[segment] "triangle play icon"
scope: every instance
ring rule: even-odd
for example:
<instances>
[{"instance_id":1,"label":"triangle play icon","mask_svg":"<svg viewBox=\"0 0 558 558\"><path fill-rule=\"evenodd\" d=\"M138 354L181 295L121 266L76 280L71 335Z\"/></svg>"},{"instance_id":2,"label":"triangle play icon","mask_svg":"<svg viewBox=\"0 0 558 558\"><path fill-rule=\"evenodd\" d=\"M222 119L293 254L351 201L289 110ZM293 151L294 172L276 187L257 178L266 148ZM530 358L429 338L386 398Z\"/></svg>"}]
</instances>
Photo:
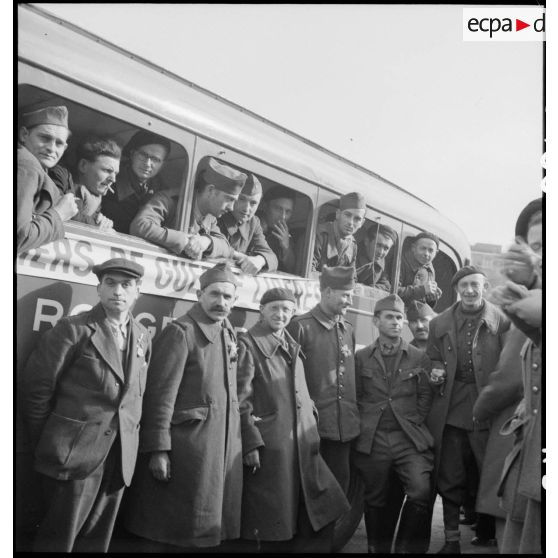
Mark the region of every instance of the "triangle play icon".
<instances>
[{"instance_id":1,"label":"triangle play icon","mask_svg":"<svg viewBox=\"0 0 558 558\"><path fill-rule=\"evenodd\" d=\"M530 24L526 23L525 22L521 20L516 18L516 31L519 31L526 28L530 26Z\"/></svg>"}]
</instances>

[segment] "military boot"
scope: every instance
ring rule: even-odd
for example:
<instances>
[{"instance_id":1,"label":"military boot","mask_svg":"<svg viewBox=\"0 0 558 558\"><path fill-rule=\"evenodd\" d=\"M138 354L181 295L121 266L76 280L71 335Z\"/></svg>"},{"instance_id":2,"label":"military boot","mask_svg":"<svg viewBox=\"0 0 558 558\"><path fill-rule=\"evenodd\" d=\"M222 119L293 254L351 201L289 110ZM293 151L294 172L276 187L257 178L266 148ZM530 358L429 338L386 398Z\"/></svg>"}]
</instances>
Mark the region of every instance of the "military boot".
<instances>
[{"instance_id":1,"label":"military boot","mask_svg":"<svg viewBox=\"0 0 558 558\"><path fill-rule=\"evenodd\" d=\"M386 539L381 528L382 508L371 508L366 509L364 514L368 545L368 553L377 554L386 554L391 552L391 539Z\"/></svg>"},{"instance_id":2,"label":"military boot","mask_svg":"<svg viewBox=\"0 0 558 558\"><path fill-rule=\"evenodd\" d=\"M430 522L430 514L427 505L407 500L404 504L399 523L399 527L394 548L395 553L405 553L424 554L427 552L429 544Z\"/></svg>"}]
</instances>

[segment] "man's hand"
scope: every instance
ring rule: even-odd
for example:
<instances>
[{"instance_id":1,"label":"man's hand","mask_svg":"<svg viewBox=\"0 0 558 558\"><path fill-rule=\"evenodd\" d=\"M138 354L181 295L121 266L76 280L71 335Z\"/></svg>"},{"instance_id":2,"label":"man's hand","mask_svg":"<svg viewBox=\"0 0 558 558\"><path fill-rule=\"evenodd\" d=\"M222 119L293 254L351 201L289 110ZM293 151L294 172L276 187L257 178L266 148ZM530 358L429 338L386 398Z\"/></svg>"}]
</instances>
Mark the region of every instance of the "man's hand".
<instances>
[{"instance_id":1,"label":"man's hand","mask_svg":"<svg viewBox=\"0 0 558 558\"><path fill-rule=\"evenodd\" d=\"M167 482L171 479L171 466L170 459L167 451L160 451L152 453L150 458L148 467L155 479L160 481Z\"/></svg>"},{"instance_id":2,"label":"man's hand","mask_svg":"<svg viewBox=\"0 0 558 558\"><path fill-rule=\"evenodd\" d=\"M244 455L243 460L243 464L251 469L253 475L261 467L260 462L259 449L256 448Z\"/></svg>"},{"instance_id":3,"label":"man's hand","mask_svg":"<svg viewBox=\"0 0 558 558\"><path fill-rule=\"evenodd\" d=\"M521 241L511 246L507 252L502 255L500 261L502 262L501 273L514 282L521 285L531 286L537 277L537 272L540 268L540 263L541 259L539 255L534 252L525 242Z\"/></svg>"},{"instance_id":4,"label":"man's hand","mask_svg":"<svg viewBox=\"0 0 558 558\"><path fill-rule=\"evenodd\" d=\"M532 327L541 327L542 323L542 290L538 289L533 289L535 290L528 291L525 297L512 303L507 305L505 309L507 312L516 316Z\"/></svg>"},{"instance_id":5,"label":"man's hand","mask_svg":"<svg viewBox=\"0 0 558 558\"><path fill-rule=\"evenodd\" d=\"M280 221L274 225L272 229L272 235L278 239L281 248L285 251L289 249L291 236L287 225L285 221Z\"/></svg>"},{"instance_id":6,"label":"man's hand","mask_svg":"<svg viewBox=\"0 0 558 558\"><path fill-rule=\"evenodd\" d=\"M242 257L237 260L237 264L244 273L252 275L256 275L262 268L265 264L265 260L262 256L258 255L253 257L242 254Z\"/></svg>"},{"instance_id":7,"label":"man's hand","mask_svg":"<svg viewBox=\"0 0 558 558\"><path fill-rule=\"evenodd\" d=\"M100 212L97 216L96 220L96 224L97 224L100 230L108 230L113 229L113 221L102 214Z\"/></svg>"},{"instance_id":8,"label":"man's hand","mask_svg":"<svg viewBox=\"0 0 558 558\"><path fill-rule=\"evenodd\" d=\"M439 291L436 281L427 281L424 285L425 292L426 296L430 295L432 296L436 296L438 289Z\"/></svg>"},{"instance_id":9,"label":"man's hand","mask_svg":"<svg viewBox=\"0 0 558 558\"><path fill-rule=\"evenodd\" d=\"M184 249L186 256L192 259L201 259L204 251L208 248L211 243L211 239L204 235L195 234L190 237L187 244Z\"/></svg>"},{"instance_id":10,"label":"man's hand","mask_svg":"<svg viewBox=\"0 0 558 558\"><path fill-rule=\"evenodd\" d=\"M54 210L58 213L62 221L66 221L71 219L78 212L78 208L75 199L74 194L70 193L65 193L60 199L54 206Z\"/></svg>"}]
</instances>

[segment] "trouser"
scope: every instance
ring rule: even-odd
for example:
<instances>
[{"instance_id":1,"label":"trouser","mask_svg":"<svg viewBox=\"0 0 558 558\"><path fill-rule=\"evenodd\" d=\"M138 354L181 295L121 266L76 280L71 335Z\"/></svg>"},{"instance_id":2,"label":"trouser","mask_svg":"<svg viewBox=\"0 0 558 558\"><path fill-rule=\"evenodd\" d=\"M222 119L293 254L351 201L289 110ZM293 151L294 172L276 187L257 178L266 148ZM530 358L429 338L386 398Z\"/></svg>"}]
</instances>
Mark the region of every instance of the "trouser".
<instances>
[{"instance_id":1,"label":"trouser","mask_svg":"<svg viewBox=\"0 0 558 558\"><path fill-rule=\"evenodd\" d=\"M325 439L320 440L320 453L322 457L335 477L337 481L347 495L350 482L350 456L351 442L343 442Z\"/></svg>"},{"instance_id":2,"label":"trouser","mask_svg":"<svg viewBox=\"0 0 558 558\"><path fill-rule=\"evenodd\" d=\"M43 490L46 506L46 513L40 525L34 547L34 551L47 552L107 552L124 489L124 485L121 474L120 455L120 443L115 441L104 462L91 474L83 480L58 480L43 476Z\"/></svg>"},{"instance_id":3,"label":"trouser","mask_svg":"<svg viewBox=\"0 0 558 558\"><path fill-rule=\"evenodd\" d=\"M485 452L489 431L478 431L472 432L446 424L443 434L437 480L437 489L442 498L443 505L444 527L448 540L459 540L459 509L466 499L469 478L471 474L468 464L474 461L478 470L482 470L482 464ZM477 537L484 539L494 538L495 534L494 517L484 514L478 514L477 527Z\"/></svg>"}]
</instances>

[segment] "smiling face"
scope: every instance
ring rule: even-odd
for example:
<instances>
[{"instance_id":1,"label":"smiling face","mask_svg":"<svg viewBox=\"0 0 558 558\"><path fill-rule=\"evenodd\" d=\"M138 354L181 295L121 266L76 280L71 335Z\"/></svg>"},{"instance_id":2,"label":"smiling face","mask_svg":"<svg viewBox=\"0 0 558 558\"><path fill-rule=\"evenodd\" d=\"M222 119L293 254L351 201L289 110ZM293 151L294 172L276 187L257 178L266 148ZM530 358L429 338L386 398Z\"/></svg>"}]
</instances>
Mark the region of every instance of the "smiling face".
<instances>
[{"instance_id":1,"label":"smiling face","mask_svg":"<svg viewBox=\"0 0 558 558\"><path fill-rule=\"evenodd\" d=\"M20 141L39 161L43 168L48 169L53 168L59 161L67 147L67 141L69 134L69 130L63 126L48 124L40 124L29 129L25 127L20 128Z\"/></svg>"},{"instance_id":2,"label":"smiling face","mask_svg":"<svg viewBox=\"0 0 558 558\"><path fill-rule=\"evenodd\" d=\"M352 297L354 293L353 289L347 290L332 289L328 287L321 291L321 304L327 315L345 315L349 307L352 303Z\"/></svg>"},{"instance_id":3,"label":"smiling face","mask_svg":"<svg viewBox=\"0 0 558 558\"><path fill-rule=\"evenodd\" d=\"M158 144L148 144L137 148L130 153L131 169L140 181L143 182L156 176L161 169L167 155L166 147Z\"/></svg>"},{"instance_id":4,"label":"smiling face","mask_svg":"<svg viewBox=\"0 0 558 558\"><path fill-rule=\"evenodd\" d=\"M339 231L342 237L347 237L353 235L361 227L364 222L365 209L345 209L336 211L336 220Z\"/></svg>"},{"instance_id":5,"label":"smiling face","mask_svg":"<svg viewBox=\"0 0 558 558\"><path fill-rule=\"evenodd\" d=\"M119 159L104 155L96 157L95 161L91 162L86 159L81 159L78 164L78 169L79 175L78 179L80 183L85 185L90 192L95 195L102 196L106 194L110 186L115 182L119 169L120 163Z\"/></svg>"},{"instance_id":6,"label":"smiling face","mask_svg":"<svg viewBox=\"0 0 558 558\"><path fill-rule=\"evenodd\" d=\"M431 263L435 257L437 253L437 245L435 241L431 239L427 238L421 238L412 244L412 253L417 262L422 265L426 265Z\"/></svg>"},{"instance_id":7,"label":"smiling face","mask_svg":"<svg viewBox=\"0 0 558 558\"><path fill-rule=\"evenodd\" d=\"M475 310L481 307L484 295L485 295L488 285L485 276L479 273L475 273L466 276L460 279L456 286L456 290L460 297L463 308L467 310Z\"/></svg>"},{"instance_id":8,"label":"smiling face","mask_svg":"<svg viewBox=\"0 0 558 558\"><path fill-rule=\"evenodd\" d=\"M282 331L288 324L294 313L295 309L295 303L289 300L277 300L265 304L260 307L261 321L273 331L276 332Z\"/></svg>"},{"instance_id":9,"label":"smiling face","mask_svg":"<svg viewBox=\"0 0 558 558\"><path fill-rule=\"evenodd\" d=\"M378 328L380 335L381 335L391 340L396 340L400 337L404 321L404 315L400 312L389 310L383 310L378 315L373 316L373 323Z\"/></svg>"},{"instance_id":10,"label":"smiling face","mask_svg":"<svg viewBox=\"0 0 558 558\"><path fill-rule=\"evenodd\" d=\"M228 317L237 299L236 286L229 282L216 282L208 285L202 290L198 290L197 294L200 305L208 317L215 322L221 321Z\"/></svg>"},{"instance_id":11,"label":"smiling face","mask_svg":"<svg viewBox=\"0 0 558 558\"><path fill-rule=\"evenodd\" d=\"M97 289L99 299L107 314L113 316L118 316L129 311L132 307L139 296L139 281L128 275L116 272L106 272L102 277Z\"/></svg>"},{"instance_id":12,"label":"smiling face","mask_svg":"<svg viewBox=\"0 0 558 558\"><path fill-rule=\"evenodd\" d=\"M416 320L409 320L408 324L414 338L418 341L427 341L429 334L429 324L431 319L429 316L424 318L419 318Z\"/></svg>"},{"instance_id":13,"label":"smiling face","mask_svg":"<svg viewBox=\"0 0 558 558\"><path fill-rule=\"evenodd\" d=\"M238 223L244 223L250 220L255 215L263 195L260 193L250 196L241 193L235 203L232 212L235 219Z\"/></svg>"}]
</instances>

